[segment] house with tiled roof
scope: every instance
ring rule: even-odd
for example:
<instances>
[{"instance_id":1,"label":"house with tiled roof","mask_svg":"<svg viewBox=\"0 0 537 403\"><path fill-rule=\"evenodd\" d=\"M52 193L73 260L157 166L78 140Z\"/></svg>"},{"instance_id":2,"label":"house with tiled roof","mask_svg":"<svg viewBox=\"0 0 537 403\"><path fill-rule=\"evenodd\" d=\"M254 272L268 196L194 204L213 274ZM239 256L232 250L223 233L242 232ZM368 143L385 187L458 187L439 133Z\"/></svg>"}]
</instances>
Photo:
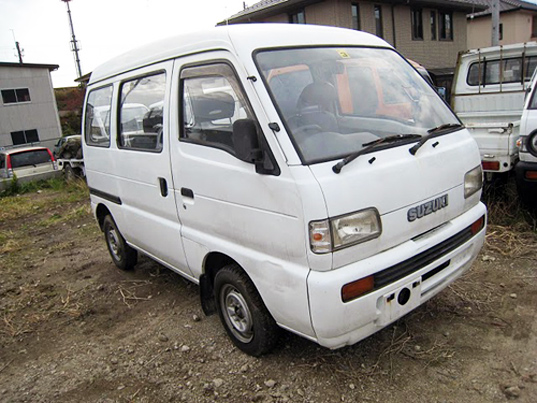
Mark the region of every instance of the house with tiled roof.
<instances>
[{"instance_id":1,"label":"house with tiled roof","mask_svg":"<svg viewBox=\"0 0 537 403\"><path fill-rule=\"evenodd\" d=\"M500 44L504 45L518 43L533 41L537 40L537 4L518 0L499 0L500 16L500 24L499 28ZM491 10L492 0L475 0L488 8L483 11L475 10L468 14L467 19L467 25L468 47L472 49L491 46L491 39L492 21Z\"/></svg>"},{"instance_id":2,"label":"house with tiled roof","mask_svg":"<svg viewBox=\"0 0 537 403\"><path fill-rule=\"evenodd\" d=\"M229 17L218 25L255 22L272 23L291 23L335 26L366 31L381 37L391 44L406 57L419 63L428 69L436 79L437 85L450 86L450 79L455 67L458 53L467 49L467 38L466 15L473 12L485 11L486 7L479 3L480 0L390 0L367 1L363 0L262 0Z\"/></svg>"}]
</instances>

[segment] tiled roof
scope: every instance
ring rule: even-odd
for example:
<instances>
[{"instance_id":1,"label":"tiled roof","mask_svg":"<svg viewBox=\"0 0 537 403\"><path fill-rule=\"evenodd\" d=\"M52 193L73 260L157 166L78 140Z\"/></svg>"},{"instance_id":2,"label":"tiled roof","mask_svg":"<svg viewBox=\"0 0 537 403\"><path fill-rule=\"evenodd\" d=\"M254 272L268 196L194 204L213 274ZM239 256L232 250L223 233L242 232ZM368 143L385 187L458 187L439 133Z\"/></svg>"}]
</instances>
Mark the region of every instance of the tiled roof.
<instances>
[{"instance_id":1,"label":"tiled roof","mask_svg":"<svg viewBox=\"0 0 537 403\"><path fill-rule=\"evenodd\" d=\"M519 0L500 0L500 13L509 11L520 10L520 9L533 11L537 11L537 4ZM491 14L491 9L493 0L476 0L474 1L489 8L484 11L474 13L470 13L469 16L474 17L485 16Z\"/></svg>"},{"instance_id":2,"label":"tiled roof","mask_svg":"<svg viewBox=\"0 0 537 403\"><path fill-rule=\"evenodd\" d=\"M242 20L245 16L254 15L260 12L274 8L280 8L279 6L287 5L292 6L294 4L303 6L308 3L313 3L316 1L298 0L262 0L229 17L228 20L232 21L237 19ZM410 2L415 4L424 3L433 4L437 3L444 7L463 8L469 10L472 6L476 6L476 11L482 11L483 7L488 5L487 0L447 0L443 1L433 0L426 1L415 0ZM394 0L391 3L398 4L402 4L409 5L408 1Z\"/></svg>"}]
</instances>

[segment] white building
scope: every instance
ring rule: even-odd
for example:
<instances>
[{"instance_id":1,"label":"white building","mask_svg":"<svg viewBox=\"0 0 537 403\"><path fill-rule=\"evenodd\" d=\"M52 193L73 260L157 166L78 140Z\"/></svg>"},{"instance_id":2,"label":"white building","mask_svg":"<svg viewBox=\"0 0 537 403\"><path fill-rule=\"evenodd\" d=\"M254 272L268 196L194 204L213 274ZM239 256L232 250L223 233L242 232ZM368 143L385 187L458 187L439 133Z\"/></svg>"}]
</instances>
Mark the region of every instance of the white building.
<instances>
[{"instance_id":1,"label":"white building","mask_svg":"<svg viewBox=\"0 0 537 403\"><path fill-rule=\"evenodd\" d=\"M50 72L57 69L59 65L15 63L0 62L0 147L23 145L39 144L50 148L61 135L61 129L54 92L51 79Z\"/></svg>"}]
</instances>

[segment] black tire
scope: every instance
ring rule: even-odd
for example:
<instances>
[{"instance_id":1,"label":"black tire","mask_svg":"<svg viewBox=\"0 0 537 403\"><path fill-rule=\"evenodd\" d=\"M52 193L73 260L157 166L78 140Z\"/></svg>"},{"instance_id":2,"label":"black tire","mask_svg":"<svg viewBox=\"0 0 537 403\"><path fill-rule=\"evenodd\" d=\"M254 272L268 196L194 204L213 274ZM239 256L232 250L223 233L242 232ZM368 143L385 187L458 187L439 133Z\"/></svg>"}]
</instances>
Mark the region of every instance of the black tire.
<instances>
[{"instance_id":1,"label":"black tire","mask_svg":"<svg viewBox=\"0 0 537 403\"><path fill-rule=\"evenodd\" d=\"M137 251L128 245L118 229L114 221L110 215L107 215L104 220L103 225L103 230L108 250L113 261L117 267L123 270L132 270L137 262Z\"/></svg>"},{"instance_id":2,"label":"black tire","mask_svg":"<svg viewBox=\"0 0 537 403\"><path fill-rule=\"evenodd\" d=\"M236 346L245 353L256 357L270 352L277 342L280 330L276 323L268 311L253 283L237 264L230 264L217 272L214 284L215 300L220 319L228 335Z\"/></svg>"}]
</instances>

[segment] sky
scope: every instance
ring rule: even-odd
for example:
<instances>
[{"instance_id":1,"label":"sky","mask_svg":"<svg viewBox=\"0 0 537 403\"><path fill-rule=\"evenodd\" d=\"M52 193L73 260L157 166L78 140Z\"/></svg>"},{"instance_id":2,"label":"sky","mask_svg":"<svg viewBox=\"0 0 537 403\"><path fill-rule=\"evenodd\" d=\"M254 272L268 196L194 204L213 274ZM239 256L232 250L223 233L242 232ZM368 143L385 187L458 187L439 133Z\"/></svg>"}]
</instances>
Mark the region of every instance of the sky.
<instances>
[{"instance_id":1,"label":"sky","mask_svg":"<svg viewBox=\"0 0 537 403\"><path fill-rule=\"evenodd\" d=\"M78 42L82 73L86 74L105 61L136 47L163 38L211 27L243 9L243 0L73 0L69 2L76 38ZM23 63L53 64L60 65L59 69L51 74L54 88L78 85L74 81L77 77L73 53L71 49L71 35L66 4L61 0L0 0L0 62L18 62L15 39L23 50ZM253 5L258 0L253 0L247 3Z\"/></svg>"}]
</instances>

